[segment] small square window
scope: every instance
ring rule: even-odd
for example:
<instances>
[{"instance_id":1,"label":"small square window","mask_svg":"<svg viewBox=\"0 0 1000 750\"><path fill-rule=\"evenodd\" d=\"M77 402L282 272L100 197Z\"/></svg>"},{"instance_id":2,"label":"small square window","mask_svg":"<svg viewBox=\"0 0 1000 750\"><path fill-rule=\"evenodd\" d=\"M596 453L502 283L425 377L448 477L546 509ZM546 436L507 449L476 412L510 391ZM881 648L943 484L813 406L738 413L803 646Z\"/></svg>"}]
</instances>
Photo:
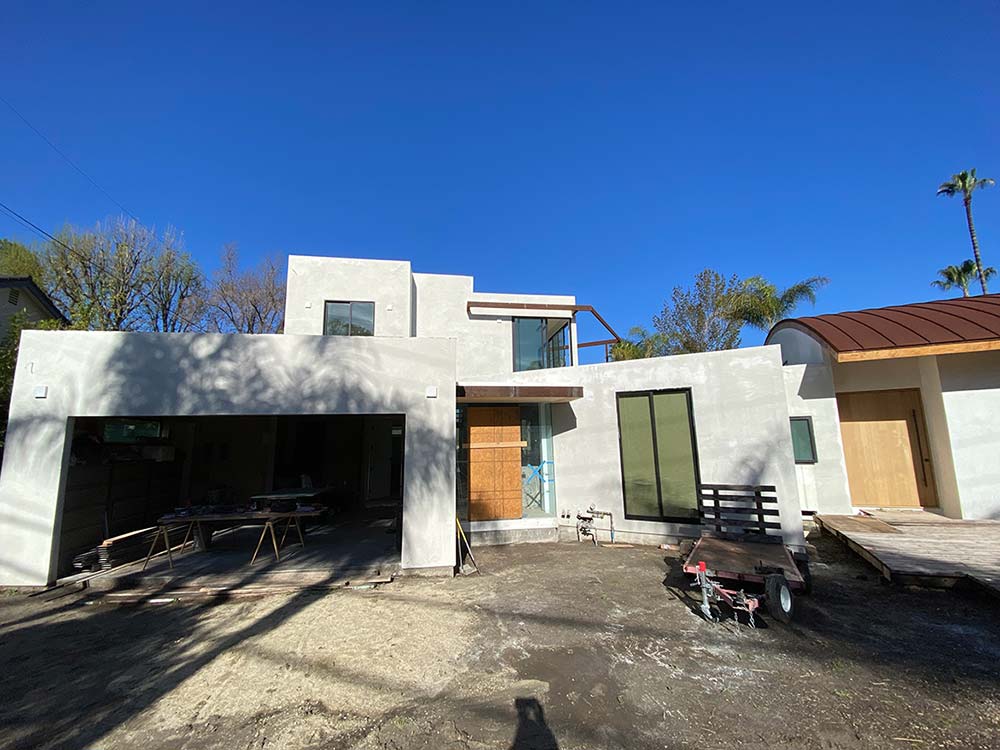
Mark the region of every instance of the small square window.
<instances>
[{"instance_id":1,"label":"small square window","mask_svg":"<svg viewBox=\"0 0 1000 750\"><path fill-rule=\"evenodd\" d=\"M812 464L817 462L816 446L811 417L791 417L790 424L794 459L796 464Z\"/></svg>"},{"instance_id":2,"label":"small square window","mask_svg":"<svg viewBox=\"0 0 1000 750\"><path fill-rule=\"evenodd\" d=\"M374 336L374 302L351 302L326 302L324 316L324 335L359 336Z\"/></svg>"}]
</instances>

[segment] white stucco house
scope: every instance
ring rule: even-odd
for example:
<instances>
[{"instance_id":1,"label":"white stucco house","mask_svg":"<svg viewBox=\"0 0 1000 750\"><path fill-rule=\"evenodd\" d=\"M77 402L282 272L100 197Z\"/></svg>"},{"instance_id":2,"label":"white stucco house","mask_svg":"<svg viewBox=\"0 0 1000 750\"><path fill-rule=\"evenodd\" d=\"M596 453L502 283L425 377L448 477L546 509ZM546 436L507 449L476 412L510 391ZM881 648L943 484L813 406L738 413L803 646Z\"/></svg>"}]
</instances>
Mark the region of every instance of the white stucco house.
<instances>
[{"instance_id":1,"label":"white stucco house","mask_svg":"<svg viewBox=\"0 0 1000 750\"><path fill-rule=\"evenodd\" d=\"M401 508L400 564L411 571L451 570L456 563L455 516L477 543L556 539L574 530L577 512L593 505L613 514L618 540L650 544L699 534L698 484L774 485L781 512L779 532L789 546L803 549L801 508L851 509L829 371L809 364L783 367L781 346L769 346L637 361L579 364L580 349L616 340L578 342L577 317L597 312L570 296L491 293L477 290L472 277L414 273L409 262L290 256L284 333L275 335L174 334L28 331L21 340L0 489L0 585L43 585L65 574L72 555L114 534L145 525L177 504L226 496L240 498L301 480L328 487L335 502ZM813 416L807 440L793 418Z\"/></svg>"}]
</instances>

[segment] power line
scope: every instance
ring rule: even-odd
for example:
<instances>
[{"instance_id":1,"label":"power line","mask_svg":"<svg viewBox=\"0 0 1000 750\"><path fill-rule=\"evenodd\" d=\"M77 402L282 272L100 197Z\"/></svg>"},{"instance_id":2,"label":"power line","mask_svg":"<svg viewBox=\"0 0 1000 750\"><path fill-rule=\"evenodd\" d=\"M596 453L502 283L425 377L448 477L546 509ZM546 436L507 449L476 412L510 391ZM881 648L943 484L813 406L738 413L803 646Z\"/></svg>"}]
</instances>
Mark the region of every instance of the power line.
<instances>
[{"instance_id":1,"label":"power line","mask_svg":"<svg viewBox=\"0 0 1000 750\"><path fill-rule=\"evenodd\" d=\"M131 218L137 222L141 223L137 218L112 196L105 189L86 173L23 115L6 99L0 95L0 101L3 101L11 110L19 118L37 135L81 175L86 179L106 197Z\"/></svg>"},{"instance_id":2,"label":"power line","mask_svg":"<svg viewBox=\"0 0 1000 750\"><path fill-rule=\"evenodd\" d=\"M59 245L71 253L75 253L76 251L19 213L0 201L0 209L2 209L24 227L29 229Z\"/></svg>"}]
</instances>

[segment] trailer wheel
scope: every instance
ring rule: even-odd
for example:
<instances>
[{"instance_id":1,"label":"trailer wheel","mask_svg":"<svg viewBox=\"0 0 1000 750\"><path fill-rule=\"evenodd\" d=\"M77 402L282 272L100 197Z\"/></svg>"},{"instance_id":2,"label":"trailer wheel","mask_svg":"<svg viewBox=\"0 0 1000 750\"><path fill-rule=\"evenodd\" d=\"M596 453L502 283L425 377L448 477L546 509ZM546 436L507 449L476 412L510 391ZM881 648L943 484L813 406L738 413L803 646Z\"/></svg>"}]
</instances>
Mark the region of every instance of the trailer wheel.
<instances>
[{"instance_id":1,"label":"trailer wheel","mask_svg":"<svg viewBox=\"0 0 1000 750\"><path fill-rule=\"evenodd\" d=\"M769 613L772 618L786 624L791 621L794 610L794 604L792 592L784 575L778 574L767 575L765 582L766 604Z\"/></svg>"}]
</instances>

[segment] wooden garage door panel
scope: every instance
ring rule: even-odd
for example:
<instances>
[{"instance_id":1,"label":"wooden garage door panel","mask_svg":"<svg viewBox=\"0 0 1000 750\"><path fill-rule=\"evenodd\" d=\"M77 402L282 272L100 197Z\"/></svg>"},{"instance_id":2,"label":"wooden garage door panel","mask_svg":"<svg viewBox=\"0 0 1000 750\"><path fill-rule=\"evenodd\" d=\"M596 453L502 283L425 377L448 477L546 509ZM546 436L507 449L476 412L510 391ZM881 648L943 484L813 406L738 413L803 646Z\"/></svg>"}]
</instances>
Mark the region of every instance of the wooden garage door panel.
<instances>
[{"instance_id":1,"label":"wooden garage door panel","mask_svg":"<svg viewBox=\"0 0 1000 750\"><path fill-rule=\"evenodd\" d=\"M852 501L855 506L886 507L932 507L938 505L919 390L907 390L844 393L837 396L844 450Z\"/></svg>"}]
</instances>

